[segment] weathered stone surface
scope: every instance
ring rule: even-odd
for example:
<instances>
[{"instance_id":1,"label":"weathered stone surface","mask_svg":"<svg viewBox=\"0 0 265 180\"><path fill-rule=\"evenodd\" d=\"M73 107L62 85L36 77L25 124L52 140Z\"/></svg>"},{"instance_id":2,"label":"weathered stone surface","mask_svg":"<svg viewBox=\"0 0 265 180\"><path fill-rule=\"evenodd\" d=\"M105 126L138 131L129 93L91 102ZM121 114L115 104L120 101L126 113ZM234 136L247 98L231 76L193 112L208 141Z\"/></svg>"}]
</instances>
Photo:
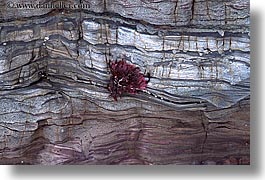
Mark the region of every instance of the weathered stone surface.
<instances>
[{"instance_id":1,"label":"weathered stone surface","mask_svg":"<svg viewBox=\"0 0 265 180\"><path fill-rule=\"evenodd\" d=\"M250 64L249 4L247 0L220 1L198 0L183 1L179 0L147 1L96 0L87 2L89 8L80 10L74 9L23 9L7 8L7 1L1 2L0 13L0 164L162 164L250 164L249 149L249 133ZM123 59L140 68L142 72L150 73L151 77L147 90L134 95L127 95L116 101L109 97L107 87L109 76L108 61ZM80 3L76 1L64 1L69 4Z\"/></svg>"}]
</instances>

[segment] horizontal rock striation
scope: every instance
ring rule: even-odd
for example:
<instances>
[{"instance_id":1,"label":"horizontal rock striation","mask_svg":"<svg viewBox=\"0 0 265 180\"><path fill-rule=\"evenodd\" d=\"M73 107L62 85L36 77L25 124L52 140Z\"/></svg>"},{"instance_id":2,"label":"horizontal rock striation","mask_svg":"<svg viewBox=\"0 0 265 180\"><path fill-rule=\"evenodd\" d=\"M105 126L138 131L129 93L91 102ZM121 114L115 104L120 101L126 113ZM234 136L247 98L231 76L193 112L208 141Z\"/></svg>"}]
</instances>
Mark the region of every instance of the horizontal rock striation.
<instances>
[{"instance_id":1,"label":"horizontal rock striation","mask_svg":"<svg viewBox=\"0 0 265 180\"><path fill-rule=\"evenodd\" d=\"M1 3L0 10L0 164L41 164L46 165L69 164L244 164L250 164L249 126L250 122L250 58L249 1L245 0L219 1L149 0L121 1L93 0L80 2L88 6L84 9L50 9L40 8L26 9L8 8L7 2ZM107 87L110 76L109 62L123 59L139 68L145 74L151 73L147 89L136 94L127 94L115 101L111 98ZM65 4L80 4L79 1L69 1Z\"/></svg>"}]
</instances>

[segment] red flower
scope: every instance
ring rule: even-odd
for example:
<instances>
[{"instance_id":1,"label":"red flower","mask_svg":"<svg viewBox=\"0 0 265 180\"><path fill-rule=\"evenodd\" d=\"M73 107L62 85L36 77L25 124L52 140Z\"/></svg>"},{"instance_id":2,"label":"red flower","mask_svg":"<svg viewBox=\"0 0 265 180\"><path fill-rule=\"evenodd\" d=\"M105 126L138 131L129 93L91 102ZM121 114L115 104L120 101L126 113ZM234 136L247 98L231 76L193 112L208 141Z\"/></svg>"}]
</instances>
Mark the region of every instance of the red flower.
<instances>
[{"instance_id":1,"label":"red flower","mask_svg":"<svg viewBox=\"0 0 265 180\"><path fill-rule=\"evenodd\" d=\"M111 75L110 80L108 85L108 89L110 92L110 96L112 96L116 102L118 96L120 97L124 94L128 93L130 94L134 94L138 92L139 90L143 90L145 89L147 85L147 81L145 79L143 74L141 73L139 68L131 64L129 64L124 60L120 60L122 61L114 61L110 62L110 71Z\"/></svg>"}]
</instances>

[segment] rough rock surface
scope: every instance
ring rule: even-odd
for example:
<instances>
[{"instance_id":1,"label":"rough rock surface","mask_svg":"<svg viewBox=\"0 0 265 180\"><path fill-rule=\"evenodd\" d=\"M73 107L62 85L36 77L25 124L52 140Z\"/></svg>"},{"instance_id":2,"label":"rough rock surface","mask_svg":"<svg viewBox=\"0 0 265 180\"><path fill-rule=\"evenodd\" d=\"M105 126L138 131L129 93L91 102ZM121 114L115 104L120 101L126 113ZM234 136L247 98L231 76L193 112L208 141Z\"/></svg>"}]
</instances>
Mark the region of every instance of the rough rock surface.
<instances>
[{"instance_id":1,"label":"rough rock surface","mask_svg":"<svg viewBox=\"0 0 265 180\"><path fill-rule=\"evenodd\" d=\"M67 0L65 4L88 4L85 9L14 8L19 3L27 3L27 1L17 0L12 3L13 9L8 6L7 1L0 1L0 164L41 164L45 165L68 164L250 164L250 37L249 0L100 0L83 1ZM110 75L108 61L123 59L140 68L142 72L150 73L151 77L147 90L134 95L129 94L116 101L109 97L107 87Z\"/></svg>"}]
</instances>

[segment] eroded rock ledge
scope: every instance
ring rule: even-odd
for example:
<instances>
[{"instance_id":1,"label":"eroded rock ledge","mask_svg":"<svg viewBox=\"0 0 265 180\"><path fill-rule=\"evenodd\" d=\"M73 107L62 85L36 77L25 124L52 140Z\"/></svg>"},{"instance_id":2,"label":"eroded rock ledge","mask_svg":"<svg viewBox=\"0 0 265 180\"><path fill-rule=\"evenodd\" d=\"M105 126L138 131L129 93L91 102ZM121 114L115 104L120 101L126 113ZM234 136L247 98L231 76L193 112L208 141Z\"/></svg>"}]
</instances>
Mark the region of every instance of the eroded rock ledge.
<instances>
[{"instance_id":1,"label":"eroded rock ledge","mask_svg":"<svg viewBox=\"0 0 265 180\"><path fill-rule=\"evenodd\" d=\"M4 2L0 8L0 149L0 164L43 164L47 165L60 164L250 164L249 154L250 94L250 47L249 24L249 0L219 1L204 0L200 1L140 1L126 2L118 0L112 1L101 1L95 0L83 3L90 3L90 9L77 10L27 9L19 10L7 8ZM123 58L139 67L142 72L148 72L152 75L146 91L135 95L126 95L116 102L110 97L107 88L109 77L108 61ZM80 3L76 1L65 1L69 3Z\"/></svg>"}]
</instances>

